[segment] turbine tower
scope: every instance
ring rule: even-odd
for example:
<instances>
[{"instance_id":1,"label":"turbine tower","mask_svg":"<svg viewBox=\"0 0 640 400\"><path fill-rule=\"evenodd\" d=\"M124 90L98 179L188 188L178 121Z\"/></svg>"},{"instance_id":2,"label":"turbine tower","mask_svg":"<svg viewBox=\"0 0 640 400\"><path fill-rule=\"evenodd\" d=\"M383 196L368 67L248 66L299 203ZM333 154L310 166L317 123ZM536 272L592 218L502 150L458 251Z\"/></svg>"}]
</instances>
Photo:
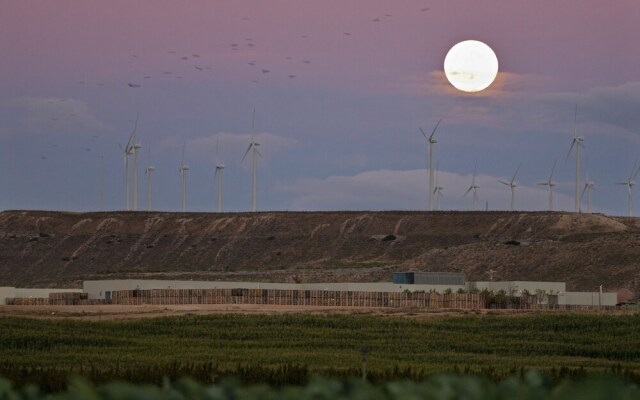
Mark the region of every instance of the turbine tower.
<instances>
[{"instance_id":1,"label":"turbine tower","mask_svg":"<svg viewBox=\"0 0 640 400\"><path fill-rule=\"evenodd\" d=\"M243 162L250 150L253 150L252 159L252 212L257 212L257 201L256 178L257 156L262 156L261 155L257 148L260 144L252 137L251 142L244 155L241 162ZM255 108L253 112L252 125L252 133L254 132Z\"/></svg>"},{"instance_id":2,"label":"turbine tower","mask_svg":"<svg viewBox=\"0 0 640 400\"><path fill-rule=\"evenodd\" d=\"M217 212L223 212L222 203L222 173L224 169L224 163L219 162L218 155L218 141L216 141L216 164L214 176L214 182L217 177Z\"/></svg>"},{"instance_id":3,"label":"turbine tower","mask_svg":"<svg viewBox=\"0 0 640 400\"><path fill-rule=\"evenodd\" d=\"M509 186L510 192L510 211L514 211L514 189L518 186L514 182L521 165L519 165L514 174L510 182L502 181L504 180L499 180L499 182L505 185Z\"/></svg>"},{"instance_id":4,"label":"turbine tower","mask_svg":"<svg viewBox=\"0 0 640 400\"><path fill-rule=\"evenodd\" d=\"M435 143L438 141L434 139L434 135L441 121L440 118L435 126L430 136L427 137L426 133L424 131L421 127L419 128L422 134L427 141L428 146L428 150L429 180L428 199L428 203L429 211L433 210L432 204L433 205L434 180L433 159L433 148Z\"/></svg>"},{"instance_id":5,"label":"turbine tower","mask_svg":"<svg viewBox=\"0 0 640 400\"><path fill-rule=\"evenodd\" d=\"M547 181L538 183L538 185L547 186L548 188L548 209L549 211L553 211L553 187L557 185L556 184L552 179L557 162L557 158L554 163L549 177Z\"/></svg>"},{"instance_id":6,"label":"turbine tower","mask_svg":"<svg viewBox=\"0 0 640 400\"><path fill-rule=\"evenodd\" d=\"M187 171L189 170L189 166L185 165L184 162L185 149L186 145L186 140L183 144L182 158L179 171L181 176L182 184L182 212L186 212L186 203L187 199L186 186L186 179Z\"/></svg>"},{"instance_id":7,"label":"turbine tower","mask_svg":"<svg viewBox=\"0 0 640 400\"><path fill-rule=\"evenodd\" d=\"M130 176L129 171L129 156L133 154L134 150L135 135L137 127L138 114L135 121L134 128L126 145L124 148L120 145L119 146L124 155L125 174L124 178L125 188L125 210L129 212L131 208L130 201L130 185L129 180Z\"/></svg>"},{"instance_id":8,"label":"turbine tower","mask_svg":"<svg viewBox=\"0 0 640 400\"><path fill-rule=\"evenodd\" d=\"M155 171L155 167L152 165L148 165L145 170L145 176L147 180L147 211L152 211L152 172Z\"/></svg>"},{"instance_id":9,"label":"turbine tower","mask_svg":"<svg viewBox=\"0 0 640 400\"><path fill-rule=\"evenodd\" d=\"M638 163L638 158L636 160L629 176L628 180L625 182L616 182L616 184L621 185L627 186L628 190L628 216L633 216L633 202L632 189L635 184L635 178L640 171L640 167L636 168Z\"/></svg>"},{"instance_id":10,"label":"turbine tower","mask_svg":"<svg viewBox=\"0 0 640 400\"><path fill-rule=\"evenodd\" d=\"M142 145L138 143L135 143L135 136L134 139L134 143L132 146L132 150L134 158L134 178L133 176L134 193L133 210L136 211L138 210L138 170L139 172L138 163L138 155L139 151L142 147Z\"/></svg>"},{"instance_id":11,"label":"turbine tower","mask_svg":"<svg viewBox=\"0 0 640 400\"><path fill-rule=\"evenodd\" d=\"M580 212L580 177L579 173L580 159L580 148L585 146L583 137L577 136L577 103L576 105L574 115L574 137L571 144L567 157L568 158L574 145L576 149L576 172L575 195L575 212Z\"/></svg>"},{"instance_id":12,"label":"turbine tower","mask_svg":"<svg viewBox=\"0 0 640 400\"><path fill-rule=\"evenodd\" d=\"M477 194L477 189L479 189L479 185L477 185L476 180L477 164L477 160L474 166L474 171L471 184L467 191L466 191L464 196L466 197L467 194L472 191L473 193L472 207L472 211L476 211L476 204L478 199Z\"/></svg>"},{"instance_id":13,"label":"turbine tower","mask_svg":"<svg viewBox=\"0 0 640 400\"><path fill-rule=\"evenodd\" d=\"M440 201L443 196L442 191L445 188L438 184L438 169L436 165L436 167L435 186L433 194L435 195L435 208L436 210L440 210Z\"/></svg>"}]
</instances>

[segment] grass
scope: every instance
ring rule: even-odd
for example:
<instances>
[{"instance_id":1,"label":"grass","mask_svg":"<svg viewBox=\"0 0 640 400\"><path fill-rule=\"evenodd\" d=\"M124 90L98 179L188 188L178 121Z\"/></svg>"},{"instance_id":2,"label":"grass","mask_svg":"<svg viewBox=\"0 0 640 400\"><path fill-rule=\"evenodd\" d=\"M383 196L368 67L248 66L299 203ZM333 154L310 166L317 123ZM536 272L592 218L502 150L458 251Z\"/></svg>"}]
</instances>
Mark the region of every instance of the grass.
<instances>
[{"instance_id":1,"label":"grass","mask_svg":"<svg viewBox=\"0 0 640 400\"><path fill-rule=\"evenodd\" d=\"M102 321L50 320L0 317L0 373L25 382L53 372L60 375L91 370L94 376L117 376L123 373L135 381L135 371L154 369L156 378L146 373L139 381L159 381L163 375L178 376L200 366L209 371L244 371L254 369L264 372L290 366L297 375L356 376L361 364L360 348L370 348L367 364L370 375L391 378L395 376L424 377L443 371L463 371L501 378L519 370L534 368L541 371L578 370L586 372L622 371L640 376L640 315L604 315L567 313L504 317L494 316L444 317L420 319L349 315L244 315L240 314L174 317L120 321Z\"/></svg>"}]
</instances>

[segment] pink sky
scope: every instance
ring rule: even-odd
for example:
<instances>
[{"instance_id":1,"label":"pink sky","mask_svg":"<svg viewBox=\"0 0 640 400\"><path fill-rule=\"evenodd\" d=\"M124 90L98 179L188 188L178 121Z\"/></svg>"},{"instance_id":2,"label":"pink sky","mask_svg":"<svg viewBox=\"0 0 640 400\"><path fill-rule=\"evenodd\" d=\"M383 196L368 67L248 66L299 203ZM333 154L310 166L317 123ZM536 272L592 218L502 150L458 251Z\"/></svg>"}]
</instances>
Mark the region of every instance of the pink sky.
<instances>
[{"instance_id":1,"label":"pink sky","mask_svg":"<svg viewBox=\"0 0 640 400\"><path fill-rule=\"evenodd\" d=\"M139 133L158 169L159 208L172 209L176 206L176 155L186 140L194 181L194 209L208 210L212 145L222 138L226 152L229 202L238 210L246 209L248 165L239 162L250 135L250 114L256 109L256 131L263 142L261 191L266 208L281 209L321 207L326 196L326 207L339 207L343 187L366 178L367 190L355 190L347 197L360 201L342 207L422 208L421 188L407 190L407 198L396 204L396 189L368 204L371 192L384 193L386 186L372 187L377 177L404 176L407 183L426 166L418 126L427 128L443 117L438 155L443 177L449 178L450 208L463 209L464 200L453 187L467 176L476 158L485 182L487 201L500 204L503 188L487 183L508 175L522 161L521 182L533 193L555 159L565 158L573 128L573 108L579 104L578 129L587 139L587 156L595 179L611 182L627 175L640 148L640 2L633 0L609 2L592 0L534 1L323 0L167 1L3 0L0 4L0 169L13 171L0 181L14 197L0 197L0 209L27 207L61 208L96 207L96 173L103 168L108 194L105 207L121 207L121 158L117 144L126 141L137 112L141 113ZM468 39L482 40L495 50L501 67L499 77L489 90L475 95L460 94L447 83L441 70L446 52L457 42ZM558 168L559 190L571 195L571 163ZM600 211L625 211L624 196L600 199ZM546 204L532 199L523 205L535 210ZM100 167L98 153L112 168Z\"/></svg>"}]
</instances>

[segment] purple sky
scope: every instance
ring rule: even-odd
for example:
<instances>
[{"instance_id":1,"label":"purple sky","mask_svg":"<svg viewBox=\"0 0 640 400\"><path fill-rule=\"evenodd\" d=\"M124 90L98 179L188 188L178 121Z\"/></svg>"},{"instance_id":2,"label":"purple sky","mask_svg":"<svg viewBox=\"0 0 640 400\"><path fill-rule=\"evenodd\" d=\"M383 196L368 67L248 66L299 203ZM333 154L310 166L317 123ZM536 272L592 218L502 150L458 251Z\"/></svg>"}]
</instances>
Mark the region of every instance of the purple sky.
<instances>
[{"instance_id":1,"label":"purple sky","mask_svg":"<svg viewBox=\"0 0 640 400\"><path fill-rule=\"evenodd\" d=\"M471 1L277 1L47 1L3 0L0 11L0 209L50 209L73 210L120 209L124 208L123 159L117 144L125 144L139 112L138 137L143 146L140 159L140 209L147 207L144 168L150 160L155 166L154 209L180 210L180 163L182 142L186 140L186 161L191 167L188 177L188 210L215 210L215 141L220 143L219 159L225 163L223 194L226 211L245 211L251 207L251 165L240 161L251 138L251 113L256 108L255 134L263 155L258 168L258 210L397 209L425 209L427 195L426 144L417 127L430 131L441 117L435 152L440 184L445 187L441 209L468 210L472 204L466 193L477 158L480 201L491 209L508 209L509 192L497 179L510 179L518 164L523 163L517 178L516 209L545 210L548 194L536 183L545 180L557 158L555 208L573 210L574 157L565 160L573 132L573 108L578 104L577 128L587 144L582 162L598 189L593 193L593 211L615 214L627 214L627 191L613 182L627 179L640 150L640 1L563 1L559 2ZM441 69L449 47L466 39L482 40L494 49L501 65L498 78L487 91L467 95L450 87Z\"/></svg>"}]
</instances>

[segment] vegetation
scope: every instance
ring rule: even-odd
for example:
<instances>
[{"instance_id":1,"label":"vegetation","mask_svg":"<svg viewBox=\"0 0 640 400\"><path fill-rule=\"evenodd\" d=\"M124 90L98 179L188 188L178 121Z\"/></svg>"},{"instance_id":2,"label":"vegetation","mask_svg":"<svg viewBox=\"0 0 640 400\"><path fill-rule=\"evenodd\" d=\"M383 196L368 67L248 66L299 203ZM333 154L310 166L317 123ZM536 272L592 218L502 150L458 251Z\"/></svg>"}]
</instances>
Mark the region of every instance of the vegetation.
<instances>
[{"instance_id":1,"label":"vegetation","mask_svg":"<svg viewBox=\"0 0 640 400\"><path fill-rule=\"evenodd\" d=\"M96 387L81 378L73 377L64 391L48 396L43 394L37 387L29 386L14 390L8 381L0 380L0 399L25 400L51 399L49 400L104 399L114 400L121 399L150 399L157 400L198 399L206 400L301 399L325 400L358 399L396 400L405 399L476 399L480 400L503 399L636 399L640 397L640 388L636 385L628 384L612 378L580 381L581 382L566 381L555 386L535 372L530 371L520 378L510 378L498 383L493 383L485 378L448 375L437 375L423 382L403 381L388 382L375 385L353 379L340 381L315 378L305 386L295 386L273 387L265 385L254 385L244 386L233 380L216 385L206 386L189 379L182 379L175 382L165 380L161 386L139 385L128 383L111 383Z\"/></svg>"},{"instance_id":2,"label":"vegetation","mask_svg":"<svg viewBox=\"0 0 640 400\"><path fill-rule=\"evenodd\" d=\"M366 364L370 381L379 382L402 378L422 380L436 373L451 372L481 375L494 381L535 368L554 382L568 376L580 378L603 373L611 373L640 383L640 315L558 314L501 317L485 316L445 317L422 319L352 315L247 315L237 314L157 318L128 321L88 321L32 319L9 317L0 318L0 374L19 385L35 383L45 390L63 390L69 373L82 375L99 384L121 378L132 382L160 384L164 376L174 380L187 375L206 385L228 376L239 376L245 383L306 384L313 375L338 378L359 376L362 363L361 349L367 348Z\"/></svg>"}]
</instances>

